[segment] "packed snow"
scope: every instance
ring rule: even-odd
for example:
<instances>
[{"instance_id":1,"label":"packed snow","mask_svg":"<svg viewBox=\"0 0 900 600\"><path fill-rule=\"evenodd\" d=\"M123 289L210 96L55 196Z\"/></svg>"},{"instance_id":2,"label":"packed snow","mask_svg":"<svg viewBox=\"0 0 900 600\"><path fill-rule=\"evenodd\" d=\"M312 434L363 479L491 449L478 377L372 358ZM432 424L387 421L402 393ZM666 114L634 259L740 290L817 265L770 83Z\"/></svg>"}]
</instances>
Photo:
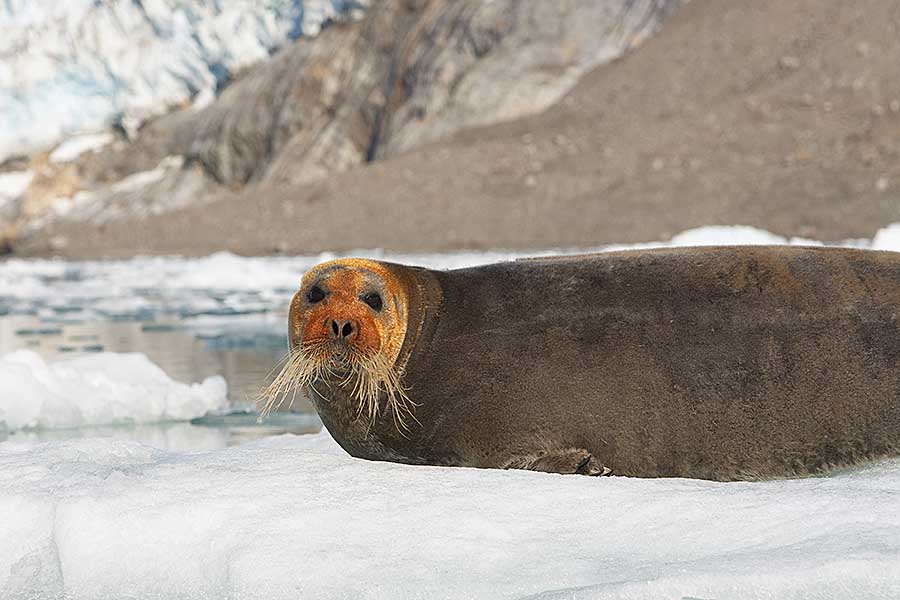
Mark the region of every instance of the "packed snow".
<instances>
[{"instance_id":1,"label":"packed snow","mask_svg":"<svg viewBox=\"0 0 900 600\"><path fill-rule=\"evenodd\" d=\"M730 484L680 479L593 478L510 471L408 466L352 459L323 434L316 436L281 436L213 452L170 453L129 441L81 440L48 444L0 444L0 597L98 599L131 598L251 599L342 598L729 598L893 599L900 596L900 460L822 478Z\"/></svg>"},{"instance_id":2,"label":"packed snow","mask_svg":"<svg viewBox=\"0 0 900 600\"><path fill-rule=\"evenodd\" d=\"M221 376L210 377L202 382L189 385L174 381L142 354L97 353L48 364L35 351L19 350L0 357L0 429L81 427L87 425L130 424L188 420L228 406L226 383Z\"/></svg>"},{"instance_id":3,"label":"packed snow","mask_svg":"<svg viewBox=\"0 0 900 600\"><path fill-rule=\"evenodd\" d=\"M0 4L0 114L0 159L52 145L70 134L99 131L116 120L130 131L147 119L193 101L208 102L235 72L263 59L282 44L301 35L315 35L324 22L347 14L356 15L365 2L349 0L271 0L263 3L250 0L145 0L141 2L98 2L94 0L8 0Z\"/></svg>"}]
</instances>

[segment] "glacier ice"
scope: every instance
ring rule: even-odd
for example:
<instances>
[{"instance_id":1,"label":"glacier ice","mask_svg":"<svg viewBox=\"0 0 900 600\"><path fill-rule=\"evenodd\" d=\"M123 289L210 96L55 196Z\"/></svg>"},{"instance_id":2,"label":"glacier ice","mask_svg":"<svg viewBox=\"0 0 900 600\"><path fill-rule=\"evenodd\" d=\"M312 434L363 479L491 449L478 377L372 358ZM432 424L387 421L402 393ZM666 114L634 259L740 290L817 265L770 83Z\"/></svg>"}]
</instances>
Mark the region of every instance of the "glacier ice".
<instances>
[{"instance_id":1,"label":"glacier ice","mask_svg":"<svg viewBox=\"0 0 900 600\"><path fill-rule=\"evenodd\" d=\"M349 0L270 0L262 3L249 0L144 0L140 2L97 2L93 0L8 0L0 4L0 91L0 160L51 145L69 134L97 132L117 120L128 130L136 128L143 121L198 97L207 101L235 72L263 59L288 40L317 33L322 22L359 9L362 3Z\"/></svg>"}]
</instances>

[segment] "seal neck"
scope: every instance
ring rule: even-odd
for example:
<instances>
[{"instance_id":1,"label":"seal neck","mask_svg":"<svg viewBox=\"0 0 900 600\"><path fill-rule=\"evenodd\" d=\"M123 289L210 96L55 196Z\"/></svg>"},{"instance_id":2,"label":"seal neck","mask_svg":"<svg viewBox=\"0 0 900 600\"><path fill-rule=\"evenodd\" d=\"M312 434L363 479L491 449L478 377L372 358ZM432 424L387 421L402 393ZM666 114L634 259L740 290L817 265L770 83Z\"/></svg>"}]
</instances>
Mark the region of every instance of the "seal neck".
<instances>
[{"instance_id":1,"label":"seal neck","mask_svg":"<svg viewBox=\"0 0 900 600\"><path fill-rule=\"evenodd\" d=\"M421 351L429 346L428 342L432 336L438 324L443 298L442 288L434 273L426 269L418 267L400 267L402 272L397 274L405 280L408 296L407 321L404 340L395 362L395 367L400 373L404 372L414 349Z\"/></svg>"}]
</instances>

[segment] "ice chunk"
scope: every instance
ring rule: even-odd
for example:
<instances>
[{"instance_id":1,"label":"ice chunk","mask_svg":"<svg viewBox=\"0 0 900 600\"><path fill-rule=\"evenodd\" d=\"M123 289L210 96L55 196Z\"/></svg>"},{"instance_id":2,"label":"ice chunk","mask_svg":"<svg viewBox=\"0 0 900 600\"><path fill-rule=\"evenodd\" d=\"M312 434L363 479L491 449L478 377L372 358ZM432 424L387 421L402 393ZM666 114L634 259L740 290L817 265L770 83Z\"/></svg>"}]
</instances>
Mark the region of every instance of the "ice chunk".
<instances>
[{"instance_id":1,"label":"ice chunk","mask_svg":"<svg viewBox=\"0 0 900 600\"><path fill-rule=\"evenodd\" d=\"M219 376L210 377L202 382L189 385L174 381L143 354L98 353L49 364L33 351L21 350L0 357L0 425L10 430L28 427L72 427L121 423L142 423L187 420L227 406L227 389L224 379Z\"/></svg>"},{"instance_id":2,"label":"ice chunk","mask_svg":"<svg viewBox=\"0 0 900 600\"><path fill-rule=\"evenodd\" d=\"M510 471L408 466L359 460L345 456L325 434L315 437L282 436L227 449L200 453L163 452L133 442L99 439L39 444L0 444L0 597L257 599L334 598L787 598L900 598L900 460L825 478L730 484L680 479L591 478Z\"/></svg>"}]
</instances>

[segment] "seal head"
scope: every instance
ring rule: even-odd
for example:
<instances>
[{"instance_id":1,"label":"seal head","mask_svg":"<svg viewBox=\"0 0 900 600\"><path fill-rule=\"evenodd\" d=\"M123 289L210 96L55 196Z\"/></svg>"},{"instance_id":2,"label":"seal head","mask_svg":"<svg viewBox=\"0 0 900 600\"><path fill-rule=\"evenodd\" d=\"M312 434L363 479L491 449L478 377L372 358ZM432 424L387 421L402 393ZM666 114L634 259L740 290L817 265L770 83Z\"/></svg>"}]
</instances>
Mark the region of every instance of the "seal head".
<instances>
[{"instance_id":1,"label":"seal head","mask_svg":"<svg viewBox=\"0 0 900 600\"><path fill-rule=\"evenodd\" d=\"M382 412L389 412L394 426L402 433L414 419L413 407L401 382L403 363L401 356L409 327L410 303L417 295L410 292L410 271L406 268L367 259L341 259L320 264L305 274L299 290L293 297L289 312L289 336L290 350L282 370L263 395L266 400L264 413L278 408L288 391L306 388L319 413L334 413L336 419L353 422L353 429L360 429L364 438Z\"/></svg>"}]
</instances>

